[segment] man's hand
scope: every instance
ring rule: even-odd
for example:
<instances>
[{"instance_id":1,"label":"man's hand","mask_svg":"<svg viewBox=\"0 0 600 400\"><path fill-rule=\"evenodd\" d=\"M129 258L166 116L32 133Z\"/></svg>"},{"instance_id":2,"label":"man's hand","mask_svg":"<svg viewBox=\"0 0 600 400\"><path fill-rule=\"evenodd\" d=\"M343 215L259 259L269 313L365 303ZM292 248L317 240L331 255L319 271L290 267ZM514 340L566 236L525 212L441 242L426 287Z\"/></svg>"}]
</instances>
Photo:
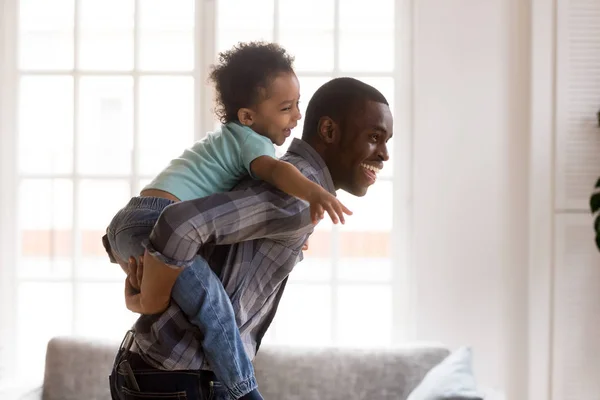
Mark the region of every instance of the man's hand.
<instances>
[{"instance_id":1,"label":"man's hand","mask_svg":"<svg viewBox=\"0 0 600 400\"><path fill-rule=\"evenodd\" d=\"M127 309L133 312L143 314L143 310L141 306L141 296L140 292L143 273L143 260L142 256L137 263L134 257L129 257L128 274L125 280L125 301Z\"/></svg>"},{"instance_id":2,"label":"man's hand","mask_svg":"<svg viewBox=\"0 0 600 400\"><path fill-rule=\"evenodd\" d=\"M327 212L332 220L333 224L337 224L339 219L343 225L345 223L344 214L352 215L352 212L346 207L333 195L324 189L320 188L316 192L309 197L310 211L313 224L317 224L324 217L324 213Z\"/></svg>"},{"instance_id":3,"label":"man's hand","mask_svg":"<svg viewBox=\"0 0 600 400\"><path fill-rule=\"evenodd\" d=\"M128 272L127 279L131 287L138 292L140 291L143 274L143 266L144 268L143 256L140 256L139 261L138 259L137 263L134 257L129 257Z\"/></svg>"}]
</instances>

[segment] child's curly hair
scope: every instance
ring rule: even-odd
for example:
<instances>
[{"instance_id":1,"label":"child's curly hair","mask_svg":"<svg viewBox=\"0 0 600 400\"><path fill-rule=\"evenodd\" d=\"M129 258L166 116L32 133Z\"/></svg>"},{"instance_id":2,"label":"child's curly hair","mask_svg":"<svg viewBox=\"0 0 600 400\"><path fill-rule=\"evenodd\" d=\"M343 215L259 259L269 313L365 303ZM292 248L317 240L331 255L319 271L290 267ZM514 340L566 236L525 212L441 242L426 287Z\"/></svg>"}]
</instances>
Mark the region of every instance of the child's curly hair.
<instances>
[{"instance_id":1,"label":"child's curly hair","mask_svg":"<svg viewBox=\"0 0 600 400\"><path fill-rule=\"evenodd\" d=\"M294 57L288 54L285 49L275 43L260 42L253 42L239 43L229 50L219 53L218 63L212 66L208 79L214 84L216 91L216 100L215 113L222 123L227 123L238 119L237 113L240 108L249 107L256 104L260 99L262 90L267 89L272 80L279 74L293 72L293 65Z\"/></svg>"}]
</instances>

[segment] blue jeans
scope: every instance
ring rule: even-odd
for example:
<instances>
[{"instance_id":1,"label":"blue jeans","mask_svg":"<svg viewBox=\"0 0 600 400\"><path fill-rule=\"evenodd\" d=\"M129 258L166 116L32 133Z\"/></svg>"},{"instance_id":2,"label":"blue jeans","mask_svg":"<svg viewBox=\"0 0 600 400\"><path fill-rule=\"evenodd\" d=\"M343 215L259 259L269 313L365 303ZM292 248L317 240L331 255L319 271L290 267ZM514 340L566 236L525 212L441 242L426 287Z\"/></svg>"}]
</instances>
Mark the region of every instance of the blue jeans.
<instances>
[{"instance_id":1,"label":"blue jeans","mask_svg":"<svg viewBox=\"0 0 600 400\"><path fill-rule=\"evenodd\" d=\"M188 317L191 323L199 327L203 334L202 346L210 365L217 377L225 386L233 398L237 399L257 388L253 366L244 349L231 303L222 283L203 258L198 256L192 265L184 269L178 278L170 296ZM143 241L147 240L153 227L164 208L174 202L166 199L150 197L135 197L122 209L118 212L111 222L102 241L112 262L116 262L120 259L126 262L131 256L137 258L144 253Z\"/></svg>"},{"instance_id":2,"label":"blue jeans","mask_svg":"<svg viewBox=\"0 0 600 400\"><path fill-rule=\"evenodd\" d=\"M115 359L112 372L109 378L111 396L113 400L228 400L229 394L225 387L215 379L215 374L209 371L182 370L178 371L166 371L157 369L149 365L137 354L129 351L133 334L130 330L125 337Z\"/></svg>"}]
</instances>

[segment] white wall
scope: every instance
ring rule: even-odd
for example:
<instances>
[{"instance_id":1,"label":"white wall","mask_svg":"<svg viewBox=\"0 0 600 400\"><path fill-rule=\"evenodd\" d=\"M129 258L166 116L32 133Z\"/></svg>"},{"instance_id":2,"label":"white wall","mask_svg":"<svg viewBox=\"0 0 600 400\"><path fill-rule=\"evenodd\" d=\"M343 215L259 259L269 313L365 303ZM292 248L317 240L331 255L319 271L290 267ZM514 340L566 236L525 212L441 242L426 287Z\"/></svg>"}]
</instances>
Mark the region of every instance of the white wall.
<instances>
[{"instance_id":1,"label":"white wall","mask_svg":"<svg viewBox=\"0 0 600 400\"><path fill-rule=\"evenodd\" d=\"M413 260L415 265L417 338L439 340L453 347L464 344L473 345L477 377L481 382L504 391L508 400L526 399L527 388L528 170L529 145L530 5L526 0L421 0L415 2L414 49L414 91Z\"/></svg>"}]
</instances>

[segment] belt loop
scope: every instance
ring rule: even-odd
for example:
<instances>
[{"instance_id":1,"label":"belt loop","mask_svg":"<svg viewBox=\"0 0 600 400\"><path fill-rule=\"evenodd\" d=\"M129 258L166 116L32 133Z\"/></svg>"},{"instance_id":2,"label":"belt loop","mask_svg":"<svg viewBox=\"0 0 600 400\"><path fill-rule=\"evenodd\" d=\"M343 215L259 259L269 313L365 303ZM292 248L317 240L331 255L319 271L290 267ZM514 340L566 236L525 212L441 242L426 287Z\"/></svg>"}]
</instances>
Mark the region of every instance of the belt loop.
<instances>
[{"instance_id":1,"label":"belt loop","mask_svg":"<svg viewBox=\"0 0 600 400\"><path fill-rule=\"evenodd\" d=\"M115 367L122 361L126 354L130 349L133 344L135 335L135 331L131 330L128 330L125 335L119 347L116 358L115 363Z\"/></svg>"},{"instance_id":2,"label":"belt loop","mask_svg":"<svg viewBox=\"0 0 600 400\"><path fill-rule=\"evenodd\" d=\"M126 332L125 336L122 341L119 350L129 351L131 347L133 344L135 335L135 331L130 329Z\"/></svg>"}]
</instances>

